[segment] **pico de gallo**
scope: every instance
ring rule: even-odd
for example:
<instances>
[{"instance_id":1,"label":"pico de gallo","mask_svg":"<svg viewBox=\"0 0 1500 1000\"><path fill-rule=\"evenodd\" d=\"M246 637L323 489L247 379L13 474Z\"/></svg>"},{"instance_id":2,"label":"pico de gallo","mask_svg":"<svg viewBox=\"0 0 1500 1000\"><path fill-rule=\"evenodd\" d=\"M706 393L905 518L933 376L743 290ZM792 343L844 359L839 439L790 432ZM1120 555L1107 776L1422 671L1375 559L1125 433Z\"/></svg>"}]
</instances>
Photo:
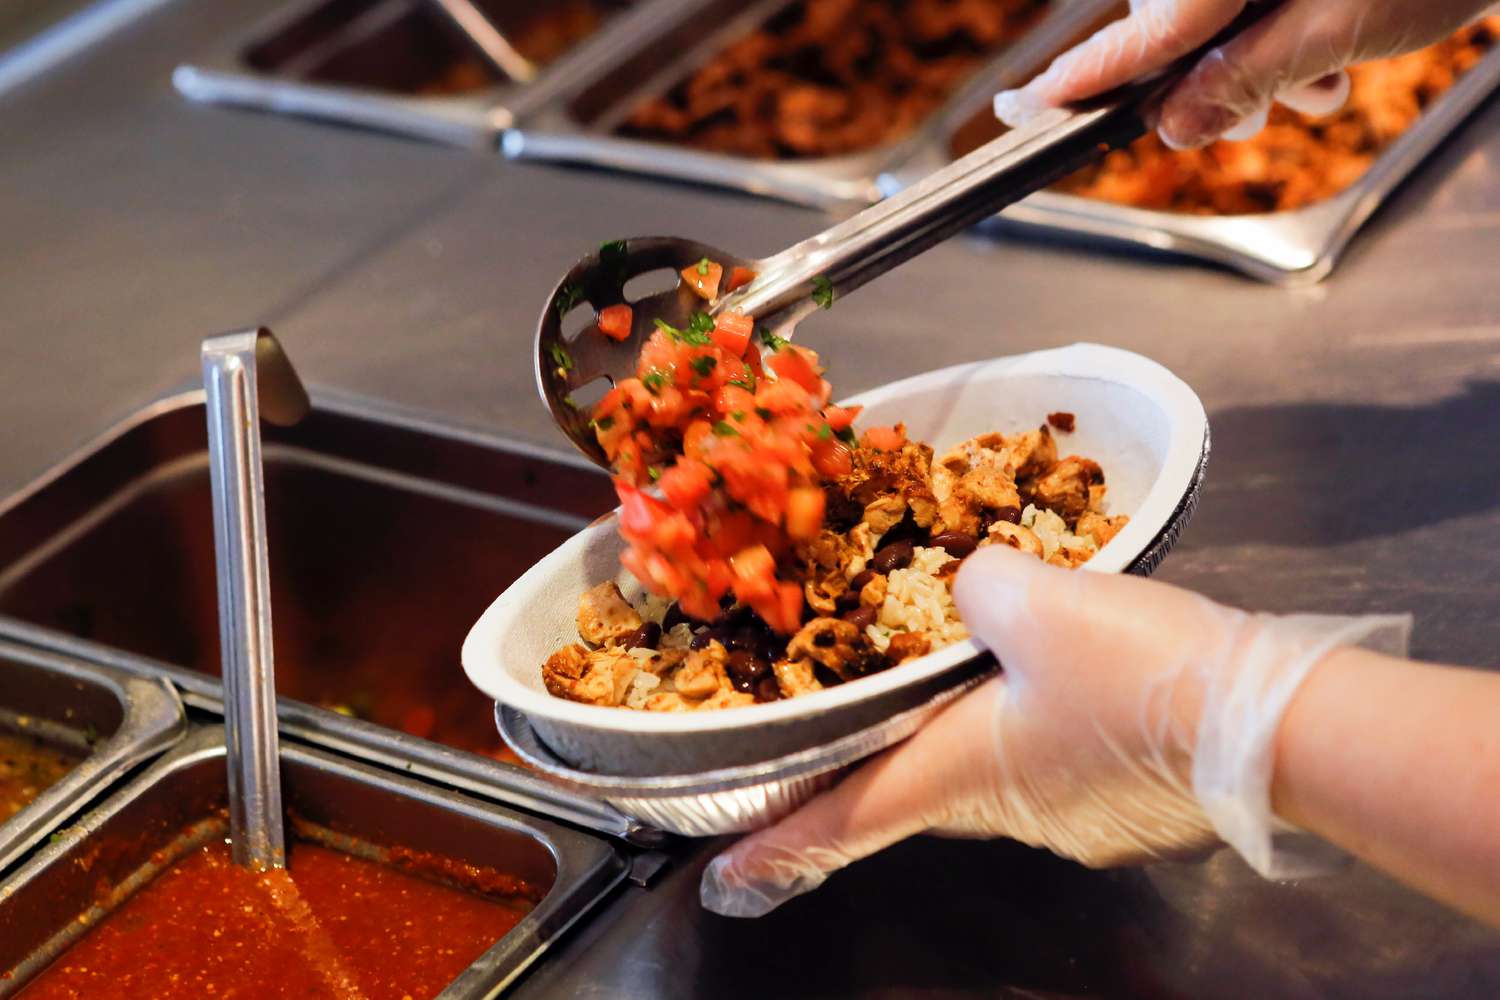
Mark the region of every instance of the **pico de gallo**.
<instances>
[{"instance_id":1,"label":"pico de gallo","mask_svg":"<svg viewBox=\"0 0 1500 1000\"><path fill-rule=\"evenodd\" d=\"M620 530L628 546L621 563L653 593L676 600L685 614L703 621L715 617L726 594L757 612L769 626L785 635L797 631L803 620L803 587L783 565L795 543L815 538L824 524L824 483L850 473L857 408L830 405L831 388L816 352L755 328L754 318L742 312L726 311L715 316L698 311L682 330L660 321L643 348L635 377L621 381L597 403L593 416L594 431L614 470L621 505ZM682 279L706 304L753 279L754 273L704 260L683 270ZM600 335L624 340L632 319L627 305L600 313ZM872 431L870 444L899 449L904 437L892 427Z\"/></svg>"}]
</instances>

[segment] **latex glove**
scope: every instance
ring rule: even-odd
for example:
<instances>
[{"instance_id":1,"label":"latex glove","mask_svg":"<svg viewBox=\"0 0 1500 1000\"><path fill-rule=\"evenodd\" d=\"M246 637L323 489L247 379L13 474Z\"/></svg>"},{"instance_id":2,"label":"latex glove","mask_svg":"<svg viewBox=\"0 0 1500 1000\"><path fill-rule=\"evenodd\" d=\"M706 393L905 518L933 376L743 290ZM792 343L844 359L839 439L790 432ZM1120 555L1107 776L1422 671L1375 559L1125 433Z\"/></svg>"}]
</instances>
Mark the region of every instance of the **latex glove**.
<instances>
[{"instance_id":1,"label":"latex glove","mask_svg":"<svg viewBox=\"0 0 1500 1000\"><path fill-rule=\"evenodd\" d=\"M1255 615L1224 607L1192 593L1142 579L1054 568L1005 547L986 547L965 561L955 584L955 599L969 628L1003 662L1006 673L959 700L904 744L885 752L778 824L743 840L709 864L700 887L704 907L727 916L757 916L822 883L829 874L908 836L924 832L1017 839L1094 867L1166 857L1228 841L1264 874L1285 877L1304 873L1328 856L1288 854L1273 847L1270 783L1275 731L1297 687L1316 663L1337 646L1376 640L1388 651L1404 649L1410 619Z\"/></svg>"},{"instance_id":2,"label":"latex glove","mask_svg":"<svg viewBox=\"0 0 1500 1000\"><path fill-rule=\"evenodd\" d=\"M1346 101L1350 85L1342 70L1351 64L1413 51L1441 40L1494 4L1494 0L1287 0L1246 31L1206 54L1165 100L1157 128L1165 144L1175 148L1198 148L1220 137L1246 138L1261 130L1273 100L1310 114L1330 114ZM1045 109L1076 101L1152 74L1212 39L1245 9L1248 0L1131 0L1131 13L1064 54L1025 87L995 96L995 114L1013 128Z\"/></svg>"}]
</instances>

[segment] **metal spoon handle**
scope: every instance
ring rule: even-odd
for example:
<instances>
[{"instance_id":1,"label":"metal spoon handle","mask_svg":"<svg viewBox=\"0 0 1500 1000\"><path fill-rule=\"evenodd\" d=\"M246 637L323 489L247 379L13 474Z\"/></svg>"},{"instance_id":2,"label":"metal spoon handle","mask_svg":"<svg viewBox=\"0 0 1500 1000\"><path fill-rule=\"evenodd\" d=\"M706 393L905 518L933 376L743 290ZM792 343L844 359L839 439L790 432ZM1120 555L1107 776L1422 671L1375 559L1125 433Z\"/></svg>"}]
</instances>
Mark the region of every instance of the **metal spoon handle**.
<instances>
[{"instance_id":1,"label":"metal spoon handle","mask_svg":"<svg viewBox=\"0 0 1500 1000\"><path fill-rule=\"evenodd\" d=\"M1124 86L1085 105L1053 110L964 156L913 185L846 220L764 261L757 279L722 303L718 309L742 309L770 327L782 327L815 309L813 294L825 280L835 295L849 292L1005 207L1065 177L1113 148L1128 144L1148 132L1150 113L1167 93L1210 50L1277 7L1276 2L1251 3L1242 16L1211 41L1150 80Z\"/></svg>"},{"instance_id":2,"label":"metal spoon handle","mask_svg":"<svg viewBox=\"0 0 1500 1000\"><path fill-rule=\"evenodd\" d=\"M273 663L270 594L259 419L285 425L296 422L308 410L306 391L271 333L262 329L207 338L202 346L214 519L222 666L223 672L232 853L236 864L259 870L284 867L285 856Z\"/></svg>"},{"instance_id":3,"label":"metal spoon handle","mask_svg":"<svg viewBox=\"0 0 1500 1000\"><path fill-rule=\"evenodd\" d=\"M1138 107L1110 107L1084 112L1053 110L1027 127L1010 132L845 221L768 259L756 281L721 307L743 310L772 326L803 317L811 308L816 279L826 280L838 296L859 287L1010 204L1070 174L1096 157L1100 150L1131 142L1147 130Z\"/></svg>"}]
</instances>

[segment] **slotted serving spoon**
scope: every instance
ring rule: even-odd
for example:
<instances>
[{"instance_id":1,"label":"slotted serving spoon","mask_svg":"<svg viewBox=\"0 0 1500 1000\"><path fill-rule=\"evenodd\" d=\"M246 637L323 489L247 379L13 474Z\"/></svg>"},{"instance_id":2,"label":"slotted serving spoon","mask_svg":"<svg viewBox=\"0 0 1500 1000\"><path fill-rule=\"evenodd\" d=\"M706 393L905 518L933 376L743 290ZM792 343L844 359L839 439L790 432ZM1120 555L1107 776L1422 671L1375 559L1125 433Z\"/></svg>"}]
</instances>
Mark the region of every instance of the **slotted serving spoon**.
<instances>
[{"instance_id":1,"label":"slotted serving spoon","mask_svg":"<svg viewBox=\"0 0 1500 1000\"><path fill-rule=\"evenodd\" d=\"M634 375L640 351L660 320L682 330L694 314L741 310L781 338L791 339L797 322L814 311L988 216L1145 134L1163 97L1207 51L1248 26L1278 4L1267 2L1250 5L1239 19L1216 38L1150 80L1131 84L1086 104L1048 112L933 173L917 184L765 260L745 258L692 240L651 236L610 243L579 261L556 286L541 317L533 349L539 391L565 435L592 461L607 468L608 462L590 424L591 408L580 391L603 378L611 384ZM633 310L631 336L618 342L598 330L598 311L626 301L625 284L635 277L664 269L679 272L706 258L723 266L726 278L736 266L756 272L753 282L707 303L680 278L676 287L629 302ZM594 319L570 337L564 335L573 312L591 309Z\"/></svg>"}]
</instances>

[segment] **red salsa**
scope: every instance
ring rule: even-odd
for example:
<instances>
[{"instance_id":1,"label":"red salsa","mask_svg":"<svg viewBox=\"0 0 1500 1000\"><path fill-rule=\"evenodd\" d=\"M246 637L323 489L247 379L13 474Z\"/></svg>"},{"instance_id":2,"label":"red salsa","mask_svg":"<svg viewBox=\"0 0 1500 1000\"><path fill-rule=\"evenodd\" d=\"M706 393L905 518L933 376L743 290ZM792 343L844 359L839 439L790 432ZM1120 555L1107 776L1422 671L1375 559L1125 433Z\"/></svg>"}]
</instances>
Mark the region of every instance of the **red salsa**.
<instances>
[{"instance_id":1,"label":"red salsa","mask_svg":"<svg viewBox=\"0 0 1500 1000\"><path fill-rule=\"evenodd\" d=\"M159 875L45 969L20 995L27 1000L106 997L116 1000L224 997L420 998L434 996L520 921L537 896L524 883L496 873L487 882L515 893L509 899L489 898L412 875L394 868L307 843L290 845L289 870L255 874L232 864L227 845L218 841L195 851ZM404 852L399 863L426 871L425 855Z\"/></svg>"}]
</instances>

